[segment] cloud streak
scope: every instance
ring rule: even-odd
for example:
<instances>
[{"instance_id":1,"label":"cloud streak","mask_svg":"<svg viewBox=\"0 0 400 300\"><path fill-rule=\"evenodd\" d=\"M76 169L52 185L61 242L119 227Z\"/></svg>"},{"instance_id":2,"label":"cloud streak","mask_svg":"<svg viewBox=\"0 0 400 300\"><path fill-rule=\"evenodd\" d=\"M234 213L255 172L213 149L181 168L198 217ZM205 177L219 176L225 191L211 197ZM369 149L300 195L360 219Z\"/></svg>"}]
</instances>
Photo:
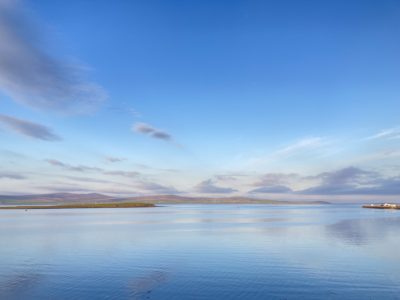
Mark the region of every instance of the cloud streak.
<instances>
[{"instance_id":1,"label":"cloud streak","mask_svg":"<svg viewBox=\"0 0 400 300\"><path fill-rule=\"evenodd\" d=\"M46 159L45 161L51 165L54 166L63 168L70 171L81 172L95 172L100 173L104 175L117 176L129 178L134 178L138 177L142 174L141 173L134 171L111 170L105 170L101 168L97 167L90 166L84 165L73 165L54 159Z\"/></svg>"},{"instance_id":2,"label":"cloud streak","mask_svg":"<svg viewBox=\"0 0 400 300\"><path fill-rule=\"evenodd\" d=\"M21 180L26 179L26 177L22 175L9 172L0 172L0 179L6 179Z\"/></svg>"},{"instance_id":3,"label":"cloud streak","mask_svg":"<svg viewBox=\"0 0 400 300\"><path fill-rule=\"evenodd\" d=\"M133 125L133 131L149 136L156 139L160 139L166 141L170 141L172 140L172 136L168 133L164 131L158 129L148 124L139 122Z\"/></svg>"},{"instance_id":4,"label":"cloud streak","mask_svg":"<svg viewBox=\"0 0 400 300\"><path fill-rule=\"evenodd\" d=\"M80 172L93 171L104 171L100 168L83 165L73 165L65 163L55 159L46 159L45 161L51 165L60 167L64 168L68 170Z\"/></svg>"},{"instance_id":5,"label":"cloud streak","mask_svg":"<svg viewBox=\"0 0 400 300\"><path fill-rule=\"evenodd\" d=\"M318 148L324 145L324 139L320 137L309 137L300 140L276 152L276 155L290 155L295 154L299 152L308 150Z\"/></svg>"},{"instance_id":6,"label":"cloud streak","mask_svg":"<svg viewBox=\"0 0 400 300\"><path fill-rule=\"evenodd\" d=\"M119 171L104 171L103 174L107 175L120 176L130 178L132 178L140 176L140 174L139 172L129 171L121 171L117 170Z\"/></svg>"},{"instance_id":7,"label":"cloud streak","mask_svg":"<svg viewBox=\"0 0 400 300\"><path fill-rule=\"evenodd\" d=\"M108 156L104 157L105 161L111 163L115 163L120 162L126 160L126 158L116 157L111 156Z\"/></svg>"},{"instance_id":8,"label":"cloud streak","mask_svg":"<svg viewBox=\"0 0 400 300\"><path fill-rule=\"evenodd\" d=\"M51 129L43 125L29 121L2 114L0 114L0 122L3 126L12 131L25 136L36 139L47 141L58 141L62 138L53 133Z\"/></svg>"},{"instance_id":9,"label":"cloud streak","mask_svg":"<svg viewBox=\"0 0 400 300\"><path fill-rule=\"evenodd\" d=\"M18 3L20 1L0 1L0 89L16 101L39 109L75 112L86 112L91 110L106 98L105 92L97 85L86 80L84 68L48 54L44 49L45 42L42 38L42 31Z\"/></svg>"},{"instance_id":10,"label":"cloud streak","mask_svg":"<svg viewBox=\"0 0 400 300\"><path fill-rule=\"evenodd\" d=\"M387 139L400 139L400 128L389 128L391 129L386 129L376 134L366 138L366 140L370 140Z\"/></svg>"}]
</instances>

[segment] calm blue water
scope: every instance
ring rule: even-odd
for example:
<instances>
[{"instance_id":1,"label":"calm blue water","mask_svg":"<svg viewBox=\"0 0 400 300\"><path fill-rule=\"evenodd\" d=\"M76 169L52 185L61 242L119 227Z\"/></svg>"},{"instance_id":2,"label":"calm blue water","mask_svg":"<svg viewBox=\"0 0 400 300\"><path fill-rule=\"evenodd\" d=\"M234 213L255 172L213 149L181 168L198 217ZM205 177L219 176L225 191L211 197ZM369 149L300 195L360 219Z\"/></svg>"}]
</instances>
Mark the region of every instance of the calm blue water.
<instances>
[{"instance_id":1,"label":"calm blue water","mask_svg":"<svg viewBox=\"0 0 400 300\"><path fill-rule=\"evenodd\" d=\"M31 210L0 211L0 299L286 299L400 299L400 211L363 209L358 206L344 205L314 206L224 205L170 205L154 208L108 209Z\"/></svg>"}]
</instances>

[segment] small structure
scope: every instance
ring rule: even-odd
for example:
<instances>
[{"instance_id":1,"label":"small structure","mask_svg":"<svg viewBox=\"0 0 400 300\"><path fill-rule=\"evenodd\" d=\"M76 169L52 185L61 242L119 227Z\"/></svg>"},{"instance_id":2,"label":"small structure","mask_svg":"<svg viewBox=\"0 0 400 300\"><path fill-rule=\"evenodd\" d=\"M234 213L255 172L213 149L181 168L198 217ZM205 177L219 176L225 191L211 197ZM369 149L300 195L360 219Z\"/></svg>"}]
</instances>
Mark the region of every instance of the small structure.
<instances>
[{"instance_id":1,"label":"small structure","mask_svg":"<svg viewBox=\"0 0 400 300\"><path fill-rule=\"evenodd\" d=\"M373 204L365 205L361 206L364 208L368 208L385 209L400 209L400 204L386 203L382 203L384 204Z\"/></svg>"}]
</instances>

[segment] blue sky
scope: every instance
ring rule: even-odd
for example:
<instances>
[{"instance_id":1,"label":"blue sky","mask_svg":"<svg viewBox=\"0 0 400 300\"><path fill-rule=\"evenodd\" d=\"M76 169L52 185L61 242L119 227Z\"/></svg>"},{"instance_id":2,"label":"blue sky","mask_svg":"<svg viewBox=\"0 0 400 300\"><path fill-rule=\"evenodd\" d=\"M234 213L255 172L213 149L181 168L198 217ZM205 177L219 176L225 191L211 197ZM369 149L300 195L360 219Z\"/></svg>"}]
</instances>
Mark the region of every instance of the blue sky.
<instances>
[{"instance_id":1,"label":"blue sky","mask_svg":"<svg viewBox=\"0 0 400 300\"><path fill-rule=\"evenodd\" d=\"M400 125L398 119L400 108L400 3L396 1L119 1L24 1L0 0L0 190L1 194L59 192L99 192L122 195L179 193L185 195L244 195L281 199L319 198L324 199L397 199L400 194Z\"/></svg>"}]
</instances>

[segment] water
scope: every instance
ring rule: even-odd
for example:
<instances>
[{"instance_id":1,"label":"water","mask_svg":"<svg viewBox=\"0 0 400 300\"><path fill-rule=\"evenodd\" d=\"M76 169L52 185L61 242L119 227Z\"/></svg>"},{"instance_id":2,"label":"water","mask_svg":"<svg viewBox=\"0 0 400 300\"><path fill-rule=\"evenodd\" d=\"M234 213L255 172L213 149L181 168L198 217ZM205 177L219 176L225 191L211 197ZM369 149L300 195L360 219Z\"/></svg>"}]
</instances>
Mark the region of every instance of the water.
<instances>
[{"instance_id":1,"label":"water","mask_svg":"<svg viewBox=\"0 0 400 300\"><path fill-rule=\"evenodd\" d=\"M0 210L0 299L286 299L400 299L400 211L363 209L352 205L306 206L236 205L170 205L156 208L42 210Z\"/></svg>"}]
</instances>

